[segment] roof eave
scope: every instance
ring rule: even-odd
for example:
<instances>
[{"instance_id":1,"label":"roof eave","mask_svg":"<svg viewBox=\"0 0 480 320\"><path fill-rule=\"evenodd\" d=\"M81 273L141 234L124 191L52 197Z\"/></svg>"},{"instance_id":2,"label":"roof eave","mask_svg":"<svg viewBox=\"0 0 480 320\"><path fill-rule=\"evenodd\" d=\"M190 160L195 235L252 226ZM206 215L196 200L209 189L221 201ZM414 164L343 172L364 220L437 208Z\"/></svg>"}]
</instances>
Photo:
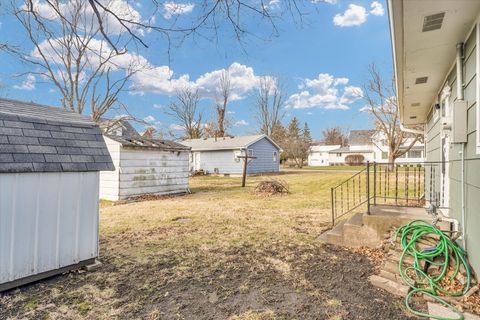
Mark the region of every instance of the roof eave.
<instances>
[{"instance_id":1,"label":"roof eave","mask_svg":"<svg viewBox=\"0 0 480 320\"><path fill-rule=\"evenodd\" d=\"M387 7L388 7L389 23L390 32L391 36L392 54L394 71L396 96L399 113L401 122L404 123L403 87L403 75L401 71L403 68L403 39L404 35L403 24L403 0L388 0Z\"/></svg>"}]
</instances>

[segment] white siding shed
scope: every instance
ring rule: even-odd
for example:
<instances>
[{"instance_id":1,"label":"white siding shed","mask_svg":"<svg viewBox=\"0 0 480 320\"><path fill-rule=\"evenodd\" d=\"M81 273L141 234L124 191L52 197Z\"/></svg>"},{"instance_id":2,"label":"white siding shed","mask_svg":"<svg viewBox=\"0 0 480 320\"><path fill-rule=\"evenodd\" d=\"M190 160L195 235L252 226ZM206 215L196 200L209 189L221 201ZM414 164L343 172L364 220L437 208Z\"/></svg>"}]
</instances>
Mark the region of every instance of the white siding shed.
<instances>
[{"instance_id":1,"label":"white siding shed","mask_svg":"<svg viewBox=\"0 0 480 320\"><path fill-rule=\"evenodd\" d=\"M112 170L113 166L99 127L89 119L62 109L10 100L0 99L0 291L6 290L79 267L93 263L98 256L98 208L99 170Z\"/></svg>"},{"instance_id":2,"label":"white siding shed","mask_svg":"<svg viewBox=\"0 0 480 320\"><path fill-rule=\"evenodd\" d=\"M100 173L100 199L116 201L149 194L162 195L187 193L189 189L189 148L172 141L146 138L132 132L132 127L127 134L105 134L104 137L115 167L115 171Z\"/></svg>"}]
</instances>

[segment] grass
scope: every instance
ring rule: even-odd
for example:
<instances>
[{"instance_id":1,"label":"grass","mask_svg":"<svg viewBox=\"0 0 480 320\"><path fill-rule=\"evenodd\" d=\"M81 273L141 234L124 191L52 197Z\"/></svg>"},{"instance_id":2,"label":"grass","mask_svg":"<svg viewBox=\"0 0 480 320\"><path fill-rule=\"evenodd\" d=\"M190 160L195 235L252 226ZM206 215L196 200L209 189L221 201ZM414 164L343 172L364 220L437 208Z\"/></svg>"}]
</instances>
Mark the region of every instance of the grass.
<instances>
[{"instance_id":1,"label":"grass","mask_svg":"<svg viewBox=\"0 0 480 320\"><path fill-rule=\"evenodd\" d=\"M100 223L100 256L103 266L97 272L75 273L53 278L0 298L0 309L4 310L6 318L69 319L121 319L125 318L158 319L249 319L334 318L340 315L350 314L365 318L371 311L379 315L393 305L389 299L378 305L370 304L371 296L376 291L368 283L367 277L371 268L366 259L361 259L353 253L324 248L315 238L330 225L330 188L352 175L347 172L304 172L265 177L247 177L247 188L240 188L241 178L231 177L195 177L190 179L191 195L118 205L107 202L101 202ZM291 194L267 197L251 193L257 183L268 178L281 179L289 184ZM328 288L335 286L340 277L346 277L345 285L329 293ZM353 267L365 276L352 275L350 271ZM357 302L348 303L349 295Z\"/></svg>"},{"instance_id":2,"label":"grass","mask_svg":"<svg viewBox=\"0 0 480 320\"><path fill-rule=\"evenodd\" d=\"M124 232L138 232L155 226L169 229L171 234L167 239L162 239L163 247L166 250L188 246L197 246L222 247L233 245L255 244L260 241L272 241L273 239L295 241L314 241L315 237L330 219L330 197L329 188L348 177L350 173L323 173L321 174L290 174L277 177L290 185L291 194L283 196L263 197L252 193L254 186L266 177L249 177L246 188L240 188L241 178L208 176L192 178L190 182L192 194L187 196L103 208L101 216L101 233L106 236L113 235ZM305 228L304 234L291 231L295 228ZM189 220L193 223L184 223L185 219Z\"/></svg>"},{"instance_id":3,"label":"grass","mask_svg":"<svg viewBox=\"0 0 480 320\"><path fill-rule=\"evenodd\" d=\"M304 166L304 167L300 169L296 168L285 168L285 169L310 170L314 170L329 171L333 170L334 171L359 171L365 169L365 165L361 166L350 166L344 165L342 166Z\"/></svg>"}]
</instances>

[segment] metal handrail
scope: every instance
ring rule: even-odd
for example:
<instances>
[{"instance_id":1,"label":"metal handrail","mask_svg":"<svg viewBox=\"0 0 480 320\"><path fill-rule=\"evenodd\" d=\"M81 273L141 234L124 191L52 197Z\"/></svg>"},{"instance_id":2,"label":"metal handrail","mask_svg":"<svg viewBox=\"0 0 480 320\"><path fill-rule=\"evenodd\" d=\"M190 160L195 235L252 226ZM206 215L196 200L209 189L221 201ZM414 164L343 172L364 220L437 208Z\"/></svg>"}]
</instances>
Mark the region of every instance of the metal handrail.
<instances>
[{"instance_id":1,"label":"metal handrail","mask_svg":"<svg viewBox=\"0 0 480 320\"><path fill-rule=\"evenodd\" d=\"M440 169L445 170L445 162L439 161L426 161L422 162L390 163L386 162L376 163L367 162L366 167L361 170L339 184L331 188L332 225L335 225L336 220L345 215L366 204L366 211L369 215L371 206L383 201L382 205L391 205L400 206L404 205L421 207L427 201L434 204L438 207L442 207L444 200L444 181L437 176L440 174ZM364 182L361 177L365 175Z\"/></svg>"}]
</instances>

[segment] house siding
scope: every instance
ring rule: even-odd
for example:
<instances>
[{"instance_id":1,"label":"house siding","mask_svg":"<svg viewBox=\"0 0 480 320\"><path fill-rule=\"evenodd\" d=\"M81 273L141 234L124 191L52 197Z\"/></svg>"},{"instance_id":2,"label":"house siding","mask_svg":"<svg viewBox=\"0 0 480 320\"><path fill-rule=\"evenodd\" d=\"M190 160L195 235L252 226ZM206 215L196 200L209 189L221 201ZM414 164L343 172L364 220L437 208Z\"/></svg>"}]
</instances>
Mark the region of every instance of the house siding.
<instances>
[{"instance_id":1,"label":"house siding","mask_svg":"<svg viewBox=\"0 0 480 320\"><path fill-rule=\"evenodd\" d=\"M465 160L466 177L465 194L467 245L470 261L476 272L480 275L480 251L474 249L480 244L480 213L477 211L480 206L480 156L476 154L476 117L477 107L476 103L477 91L476 56L477 45L476 42L476 31L474 30L467 40L464 47L464 100L467 101L467 143L465 147ZM447 166L449 173L449 215L461 223L461 158L462 144L451 144L448 153L450 163ZM428 120L426 132L427 150L427 161L441 161L441 136L442 130L440 121L431 116ZM456 99L456 78L455 66L447 77L447 83L452 88L451 103L451 107Z\"/></svg>"},{"instance_id":2,"label":"house siding","mask_svg":"<svg viewBox=\"0 0 480 320\"><path fill-rule=\"evenodd\" d=\"M248 149L253 150L253 156L257 158L251 160L247 168L247 172L250 174L262 173L275 172L279 172L280 158L280 153L278 148L265 138L264 138L249 146ZM276 159L274 162L273 155L275 151L277 154Z\"/></svg>"},{"instance_id":3,"label":"house siding","mask_svg":"<svg viewBox=\"0 0 480 320\"><path fill-rule=\"evenodd\" d=\"M243 168L241 160L237 161L235 159L235 150L217 150L213 151L204 151L200 152L200 169L204 170L207 173L232 174L237 174L241 173Z\"/></svg>"},{"instance_id":4,"label":"house siding","mask_svg":"<svg viewBox=\"0 0 480 320\"><path fill-rule=\"evenodd\" d=\"M227 150L195 151L191 153L200 153L200 167L194 169L198 170L203 169L206 173L231 174L242 174L243 170L243 160L239 159L235 159L235 153L244 152L239 149L231 149ZM279 149L266 138L263 138L247 147L253 151L253 155L257 158L250 161L247 167L247 174L254 174L272 172L278 172L280 164L280 154ZM273 152L277 151L277 161L273 161ZM194 161L193 155L189 160ZM194 166L192 163L190 167Z\"/></svg>"}]
</instances>

